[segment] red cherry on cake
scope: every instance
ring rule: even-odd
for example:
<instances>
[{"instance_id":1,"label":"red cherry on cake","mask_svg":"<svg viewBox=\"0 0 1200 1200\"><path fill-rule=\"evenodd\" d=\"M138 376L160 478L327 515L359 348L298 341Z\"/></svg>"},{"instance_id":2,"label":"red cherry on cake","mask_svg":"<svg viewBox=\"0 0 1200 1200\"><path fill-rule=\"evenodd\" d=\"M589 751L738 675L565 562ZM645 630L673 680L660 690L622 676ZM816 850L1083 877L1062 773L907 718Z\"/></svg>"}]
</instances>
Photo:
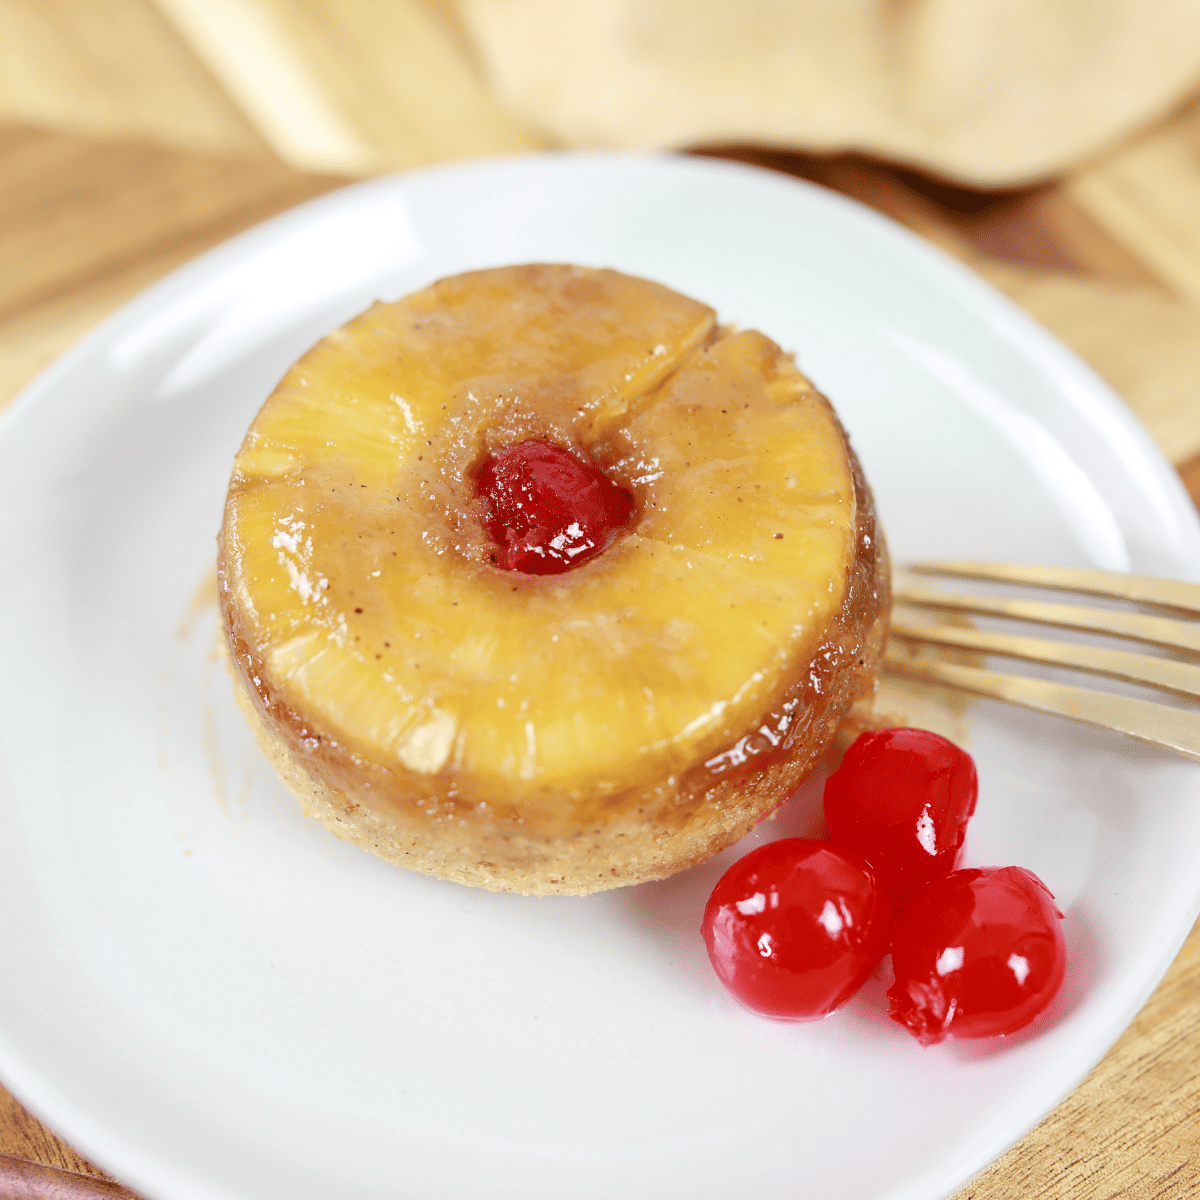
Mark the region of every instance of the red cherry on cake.
<instances>
[{"instance_id":1,"label":"red cherry on cake","mask_svg":"<svg viewBox=\"0 0 1200 1200\"><path fill-rule=\"evenodd\" d=\"M862 859L825 841L794 838L773 842L754 850L732 866L714 888L704 914L702 929L713 968L735 998L756 1012L781 1020L813 1020L830 1014L856 992L887 950L892 921L890 904L878 892L873 871Z\"/></svg>"},{"instance_id":2,"label":"red cherry on cake","mask_svg":"<svg viewBox=\"0 0 1200 1200\"><path fill-rule=\"evenodd\" d=\"M494 563L502 568L530 574L558 574L591 558L603 550L631 516L632 496L593 465L560 446L541 440L525 440L489 457L476 476L476 496L487 500L485 524L496 544Z\"/></svg>"},{"instance_id":3,"label":"red cherry on cake","mask_svg":"<svg viewBox=\"0 0 1200 1200\"><path fill-rule=\"evenodd\" d=\"M948 1037L977 1038L1009 1034L1024 1027L1046 1008L1060 987L1066 968L1066 946L1053 896L1036 874L1019 867L958 870L927 885L897 917L891 952L896 981L888 992L890 1017L907 1028L925 1046Z\"/></svg>"},{"instance_id":4,"label":"red cherry on cake","mask_svg":"<svg viewBox=\"0 0 1200 1200\"><path fill-rule=\"evenodd\" d=\"M919 729L900 728L864 733L851 745L838 769L826 781L823 807L832 840L867 859L874 867L884 888L900 907L929 881L951 872L959 860L968 821L976 806L977 776L971 756L937 733Z\"/></svg>"}]
</instances>

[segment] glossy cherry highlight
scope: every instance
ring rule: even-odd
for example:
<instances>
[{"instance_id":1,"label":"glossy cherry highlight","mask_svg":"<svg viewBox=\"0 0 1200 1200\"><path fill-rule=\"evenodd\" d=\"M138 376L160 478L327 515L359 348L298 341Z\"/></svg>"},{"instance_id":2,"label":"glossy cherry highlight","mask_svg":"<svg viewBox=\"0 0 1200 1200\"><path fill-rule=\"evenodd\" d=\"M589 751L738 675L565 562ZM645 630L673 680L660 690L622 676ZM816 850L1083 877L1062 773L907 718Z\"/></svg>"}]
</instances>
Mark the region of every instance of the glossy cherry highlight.
<instances>
[{"instance_id":1,"label":"glossy cherry highlight","mask_svg":"<svg viewBox=\"0 0 1200 1200\"><path fill-rule=\"evenodd\" d=\"M486 501L485 525L496 544L494 561L500 568L531 574L557 574L600 554L630 517L633 497L596 467L560 446L541 440L526 440L489 457L476 476L476 496Z\"/></svg>"},{"instance_id":2,"label":"glossy cherry highlight","mask_svg":"<svg viewBox=\"0 0 1200 1200\"><path fill-rule=\"evenodd\" d=\"M1010 1034L1024 1027L1049 1005L1064 979L1067 955L1059 911L1049 890L1035 874L1020 867L959 870L927 885L898 917L891 947L896 980L889 992L889 1015L927 1046L949 1037L976 1038Z\"/></svg>"},{"instance_id":3,"label":"glossy cherry highlight","mask_svg":"<svg viewBox=\"0 0 1200 1200\"><path fill-rule=\"evenodd\" d=\"M870 861L885 888L899 906L930 881L951 872L959 862L969 818L975 810L978 787L972 756L936 733L920 729L900 728L864 733L855 741L825 785L824 808L831 839Z\"/></svg>"},{"instance_id":4,"label":"glossy cherry highlight","mask_svg":"<svg viewBox=\"0 0 1200 1200\"><path fill-rule=\"evenodd\" d=\"M887 949L892 920L890 905L878 894L873 871L864 861L824 841L794 838L773 842L756 849L733 865L715 886L704 914L702 930L715 971L732 994L753 1011L781 1020L811 1020L829 1015L857 991Z\"/></svg>"}]
</instances>

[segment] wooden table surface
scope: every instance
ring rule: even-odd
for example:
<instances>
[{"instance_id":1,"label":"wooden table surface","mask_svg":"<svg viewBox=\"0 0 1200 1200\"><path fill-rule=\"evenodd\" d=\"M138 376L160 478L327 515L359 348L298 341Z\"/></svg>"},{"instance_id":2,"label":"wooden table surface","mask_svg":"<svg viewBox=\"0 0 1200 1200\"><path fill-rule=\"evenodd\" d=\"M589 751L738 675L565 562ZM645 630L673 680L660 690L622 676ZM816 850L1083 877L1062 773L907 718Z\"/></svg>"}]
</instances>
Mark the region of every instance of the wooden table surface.
<instances>
[{"instance_id":1,"label":"wooden table surface","mask_svg":"<svg viewBox=\"0 0 1200 1200\"><path fill-rule=\"evenodd\" d=\"M354 177L455 158L544 148L546 143L493 98L449 0L0 0L0 405L112 309L172 268L244 227ZM1166 119L1053 184L1002 194L976 193L853 156L817 157L732 146L693 148L814 179L884 211L971 264L1070 345L1124 396L1200 500L1200 94ZM962 1190L957 1200L1027 1200L1032 1197L1183 1199L1200 1193L1200 926L1143 1012L1090 1077L1032 1133ZM74 1171L97 1182L107 1178L0 1088L0 1154ZM0 1195L44 1196L73 1194L17 1178L0 1160Z\"/></svg>"}]
</instances>

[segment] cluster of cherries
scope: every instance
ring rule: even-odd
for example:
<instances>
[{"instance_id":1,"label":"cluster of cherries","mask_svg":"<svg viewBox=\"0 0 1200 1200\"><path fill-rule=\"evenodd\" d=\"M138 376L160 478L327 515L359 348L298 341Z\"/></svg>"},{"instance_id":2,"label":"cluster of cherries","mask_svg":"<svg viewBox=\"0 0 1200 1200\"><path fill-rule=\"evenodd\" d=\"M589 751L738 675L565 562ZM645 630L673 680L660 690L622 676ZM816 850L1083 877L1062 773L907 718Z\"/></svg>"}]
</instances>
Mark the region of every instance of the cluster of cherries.
<instances>
[{"instance_id":1,"label":"cluster of cherries","mask_svg":"<svg viewBox=\"0 0 1200 1200\"><path fill-rule=\"evenodd\" d=\"M826 783L823 803L831 841L791 838L766 844L737 861L717 884L706 908L702 929L714 969L735 997L754 1011L785 1021L824 1018L853 996L889 949L896 980L888 992L889 1015L927 1046L948 1036L974 1038L1009 1034L1025 1026L1048 1005L1065 977L1066 950L1054 897L1035 874L1019 867L956 869L978 793L973 759L950 741L923 729L890 729L860 735Z\"/></svg>"}]
</instances>

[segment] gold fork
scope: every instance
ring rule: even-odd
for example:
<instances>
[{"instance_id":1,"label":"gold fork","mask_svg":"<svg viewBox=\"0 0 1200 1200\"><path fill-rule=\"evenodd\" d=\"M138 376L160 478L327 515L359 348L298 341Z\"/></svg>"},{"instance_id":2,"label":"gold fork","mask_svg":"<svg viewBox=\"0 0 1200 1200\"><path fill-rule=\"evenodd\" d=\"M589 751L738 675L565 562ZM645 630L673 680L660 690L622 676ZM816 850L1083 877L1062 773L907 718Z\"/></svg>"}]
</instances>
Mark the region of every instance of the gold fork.
<instances>
[{"instance_id":1,"label":"gold fork","mask_svg":"<svg viewBox=\"0 0 1200 1200\"><path fill-rule=\"evenodd\" d=\"M1181 657L1162 657L940 623L920 624L895 611L884 665L889 673L918 681L946 686L1117 731L1200 760L1200 709L1178 707L1076 686L1018 676L917 654L906 647L924 645L979 655L1008 657L1096 674L1154 688L1195 703L1200 695L1200 585L1105 571L967 562L937 562L911 565L910 572L1065 591L1125 601L1174 614L1169 616L1079 606L1046 601L954 594L901 577L894 595L896 605L948 613L968 613L1121 637L1168 650Z\"/></svg>"}]
</instances>

